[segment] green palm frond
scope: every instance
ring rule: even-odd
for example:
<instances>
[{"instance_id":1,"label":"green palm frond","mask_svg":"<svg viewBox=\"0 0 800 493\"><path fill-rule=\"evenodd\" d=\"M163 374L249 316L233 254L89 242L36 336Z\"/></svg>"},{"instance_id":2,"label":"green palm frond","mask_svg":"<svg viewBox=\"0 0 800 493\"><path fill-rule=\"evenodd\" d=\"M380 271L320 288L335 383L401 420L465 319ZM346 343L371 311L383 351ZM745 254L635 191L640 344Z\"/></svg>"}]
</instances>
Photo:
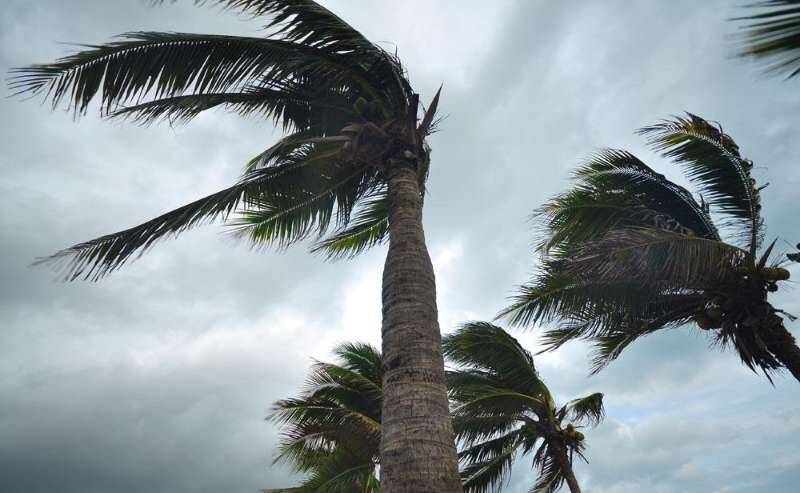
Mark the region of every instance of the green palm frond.
<instances>
[{"instance_id":1,"label":"green palm frond","mask_svg":"<svg viewBox=\"0 0 800 493\"><path fill-rule=\"evenodd\" d=\"M752 162L741 157L737 145L729 135L725 134L720 126L716 126L696 115L688 113L686 117L675 117L671 120L665 120L660 123L640 129L638 133L647 136L651 145L665 156L672 158L683 165L689 178L698 185L710 204L715 210L732 218L732 226L736 227L744 243L753 256L763 237L761 229L762 225L760 193L751 174Z\"/></svg>"},{"instance_id":2,"label":"green palm frond","mask_svg":"<svg viewBox=\"0 0 800 493\"><path fill-rule=\"evenodd\" d=\"M257 198L265 194L271 194L287 180L280 180L280 170L272 169L263 169L247 174L235 185L178 208L132 228L74 245L51 256L39 259L36 263L55 263L63 267L65 279L70 280L81 278L95 281L124 265L131 258L144 252L159 240L175 235L198 225L220 218L225 219L241 204L254 203Z\"/></svg>"},{"instance_id":3,"label":"green palm frond","mask_svg":"<svg viewBox=\"0 0 800 493\"><path fill-rule=\"evenodd\" d=\"M144 125L165 121L173 125L187 123L204 111L217 107L221 107L240 116L256 115L271 118L275 124L287 129L313 128L314 132L302 132L307 136L329 135L338 131L350 120L357 118L346 94L335 93L319 95L315 89L313 94L305 94L302 87L293 88L289 87L279 88L253 86L242 89L238 92L214 92L198 94L185 94L163 98L123 107L109 113L110 117L129 120Z\"/></svg>"},{"instance_id":4,"label":"green palm frond","mask_svg":"<svg viewBox=\"0 0 800 493\"><path fill-rule=\"evenodd\" d=\"M521 416L508 413L499 413L491 416L458 415L453 417L453 423L454 431L463 445L471 446L500 435L508 433L517 427ZM448 386L457 388L459 384L449 382Z\"/></svg>"},{"instance_id":5,"label":"green palm frond","mask_svg":"<svg viewBox=\"0 0 800 493\"><path fill-rule=\"evenodd\" d=\"M512 303L498 314L498 318L506 319L514 326L527 326L555 320L567 314L578 316L583 320L589 314L620 312L631 306L642 306L652 301L660 290L658 286L641 286L637 289L630 289L638 284L635 279L576 279L559 271L560 263L546 265L534 279L532 284L523 285L518 288L517 294L512 297Z\"/></svg>"},{"instance_id":6,"label":"green palm frond","mask_svg":"<svg viewBox=\"0 0 800 493\"><path fill-rule=\"evenodd\" d=\"M743 47L739 50L739 56L751 58L764 62L766 73L785 74L788 79L800 75L800 0L763 0L747 6L757 10L756 14L738 17L731 20L745 23L742 27L744 33L742 40Z\"/></svg>"},{"instance_id":7,"label":"green palm frond","mask_svg":"<svg viewBox=\"0 0 800 493\"><path fill-rule=\"evenodd\" d=\"M462 485L466 493L479 493L500 492L509 475L512 463L513 463L516 450L516 446L509 446L491 457L483 461L471 462L461 468Z\"/></svg>"},{"instance_id":8,"label":"green palm frond","mask_svg":"<svg viewBox=\"0 0 800 493\"><path fill-rule=\"evenodd\" d=\"M356 491L360 493L380 493L379 483L375 474L375 467L369 458L363 457L357 453L342 449L333 452L320 456L309 472L308 477L302 481L300 485L295 487L262 490L262 493L352 493Z\"/></svg>"},{"instance_id":9,"label":"green palm frond","mask_svg":"<svg viewBox=\"0 0 800 493\"><path fill-rule=\"evenodd\" d=\"M442 346L444 355L449 361L466 367L487 370L508 388L521 392L532 392L535 396L546 390L535 369L532 355L520 345L518 341L501 328L487 322L471 322L463 325L457 330L443 339Z\"/></svg>"},{"instance_id":10,"label":"green palm frond","mask_svg":"<svg viewBox=\"0 0 800 493\"><path fill-rule=\"evenodd\" d=\"M718 233L709 216L686 189L671 182L628 152L614 149L605 149L598 152L574 174L578 184L569 192L558 196L539 210L538 216L546 220L548 236L542 246L545 251L598 236L613 228L652 225L665 229L680 231L711 239L719 239Z\"/></svg>"},{"instance_id":11,"label":"green palm frond","mask_svg":"<svg viewBox=\"0 0 800 493\"><path fill-rule=\"evenodd\" d=\"M58 60L54 63L14 69L9 88L16 93L44 94L56 107L64 100L77 113L84 113L94 96L100 96L102 113L108 114L129 101L137 105L145 97L158 99L186 94L206 94L224 91L240 92L254 85L279 87L295 79L318 78L317 87L346 82L359 86L367 85L363 71L321 51L281 40L234 36L155 32L132 32L119 36L119 40L105 45L94 45L85 50Z\"/></svg>"},{"instance_id":12,"label":"green palm frond","mask_svg":"<svg viewBox=\"0 0 800 493\"><path fill-rule=\"evenodd\" d=\"M599 424L605 416L603 404L603 393L595 393L588 396L570 401L565 407L567 417L574 422L584 422L593 425Z\"/></svg>"},{"instance_id":13,"label":"green palm frond","mask_svg":"<svg viewBox=\"0 0 800 493\"><path fill-rule=\"evenodd\" d=\"M299 43L332 53L344 54L358 61L369 73L375 87L384 88L386 99L394 105L399 103L407 104L413 91L405 76L399 59L373 44L358 31L342 19L323 6L312 0L196 0L196 3L208 3L217 4L254 16L264 16L270 18L265 27L275 36L287 41Z\"/></svg>"},{"instance_id":14,"label":"green palm frond","mask_svg":"<svg viewBox=\"0 0 800 493\"><path fill-rule=\"evenodd\" d=\"M541 472L530 493L554 493L560 489L565 480L563 473L556 460L549 454L544 454L538 466Z\"/></svg>"},{"instance_id":15,"label":"green palm frond","mask_svg":"<svg viewBox=\"0 0 800 493\"><path fill-rule=\"evenodd\" d=\"M659 283L695 289L730 280L737 266L743 263L747 256L747 252L721 241L652 228L629 228L612 230L597 240L584 242L571 261L566 263L562 272L576 280L626 280L644 285L652 285Z\"/></svg>"},{"instance_id":16,"label":"green palm frond","mask_svg":"<svg viewBox=\"0 0 800 493\"><path fill-rule=\"evenodd\" d=\"M327 237L320 240L312 247L312 252L319 252L325 255L330 260L353 257L372 247L383 243L388 239L389 219L389 208L388 197L385 190L381 191L371 198L364 200L359 210L355 211L351 220L346 225Z\"/></svg>"},{"instance_id":17,"label":"green palm frond","mask_svg":"<svg viewBox=\"0 0 800 493\"><path fill-rule=\"evenodd\" d=\"M304 472L313 471L320 461L320 457L340 449L358 451L376 462L380 437L382 367L380 353L369 344L345 344L335 348L338 364L318 363L314 365L300 397L281 400L275 403L269 419L282 425L283 430L276 460L290 463L296 470Z\"/></svg>"}]
</instances>

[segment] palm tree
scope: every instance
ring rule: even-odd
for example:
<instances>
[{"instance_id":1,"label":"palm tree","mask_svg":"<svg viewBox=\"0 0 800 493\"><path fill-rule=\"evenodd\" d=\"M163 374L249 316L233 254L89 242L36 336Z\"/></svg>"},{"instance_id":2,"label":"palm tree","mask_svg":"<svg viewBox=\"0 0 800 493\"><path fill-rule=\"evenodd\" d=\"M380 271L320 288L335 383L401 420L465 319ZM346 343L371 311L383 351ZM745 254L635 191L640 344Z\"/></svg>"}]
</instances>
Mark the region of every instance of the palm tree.
<instances>
[{"instance_id":1,"label":"palm tree","mask_svg":"<svg viewBox=\"0 0 800 493\"><path fill-rule=\"evenodd\" d=\"M800 0L762 0L747 6L758 10L756 14L734 18L734 21L746 22L743 27L742 47L739 52L739 56L751 58L764 62L767 73L786 74L787 79L800 75Z\"/></svg>"},{"instance_id":2,"label":"palm tree","mask_svg":"<svg viewBox=\"0 0 800 493\"><path fill-rule=\"evenodd\" d=\"M338 360L335 364L318 362L313 366L305 387L300 397L278 401L273 407L272 420L281 424L284 428L276 461L283 461L291 464L296 472L306 473L309 477L297 488L265 490L270 493L296 492L301 493L377 493L380 489L376 474L379 455L383 371L380 351L367 344L342 344L333 350Z\"/></svg>"},{"instance_id":3,"label":"palm tree","mask_svg":"<svg viewBox=\"0 0 800 493\"><path fill-rule=\"evenodd\" d=\"M460 456L463 465L462 475L465 491L479 493L499 490L510 473L512 465L518 454L533 454L533 465L538 471L539 476L532 490L536 493L553 493L566 482L572 493L581 492L573 471L574 456L584 459L585 437L578 429L585 425L597 425L604 417L603 394L595 393L559 406L536 370L532 355L520 343L501 328L485 322L473 322L465 325L444 339L443 346L447 359L461 368L447 373L453 405L453 421L457 436L463 446Z\"/></svg>"},{"instance_id":4,"label":"palm tree","mask_svg":"<svg viewBox=\"0 0 800 493\"><path fill-rule=\"evenodd\" d=\"M389 246L383 276L384 419L387 425L382 436L382 482L386 492L460 492L456 450L449 415L436 303L435 280L420 219L431 152L426 139L435 129L439 92L419 118L420 103L398 58L380 48L327 9L310 0L214 0L218 4L255 16L268 16L266 37L250 37L158 32L131 32L110 43L94 46L51 63L17 69L10 86L18 94L42 94L56 106L64 103L77 114L85 114L91 101L98 99L102 116L129 118L144 124L162 120L185 123L209 108L222 107L240 114L270 118L288 134L248 163L240 180L228 188L202 198L132 228L77 244L43 260L62 262L68 279L101 279L160 240L215 219L227 220L237 211L236 232L258 244L285 247L313 236L313 250L333 258L352 256L388 240Z\"/></svg>"},{"instance_id":5,"label":"palm tree","mask_svg":"<svg viewBox=\"0 0 800 493\"><path fill-rule=\"evenodd\" d=\"M771 380L770 373L785 367L800 381L800 351L780 315L795 319L770 303L767 296L791 275L783 266L789 259L773 254L776 240L763 249L764 223L761 214L761 190L750 174L754 164L740 155L738 146L722 129L691 113L640 130L653 148L682 165L689 181L700 189L699 202L688 190L666 179L627 151L604 149L577 170L574 188L554 198L538 211L546 232L538 248L542 255L541 268L528 285L522 286L512 305L500 314L516 325L528 326L558 319L562 325L545 333L546 350L552 350L573 339L586 339L595 342L594 372L600 370L636 339L660 330L693 324L712 336L714 342L724 347L733 347L750 370L760 369Z\"/></svg>"}]
</instances>

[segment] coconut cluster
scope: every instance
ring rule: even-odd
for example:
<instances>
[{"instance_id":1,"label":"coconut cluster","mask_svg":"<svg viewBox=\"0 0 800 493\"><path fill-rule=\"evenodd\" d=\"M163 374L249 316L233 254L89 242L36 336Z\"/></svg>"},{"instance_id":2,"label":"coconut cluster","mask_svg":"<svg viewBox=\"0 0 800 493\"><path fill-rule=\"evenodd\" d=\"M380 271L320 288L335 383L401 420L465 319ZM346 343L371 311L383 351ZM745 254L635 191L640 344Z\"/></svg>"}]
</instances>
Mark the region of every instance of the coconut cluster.
<instances>
[{"instance_id":1,"label":"coconut cluster","mask_svg":"<svg viewBox=\"0 0 800 493\"><path fill-rule=\"evenodd\" d=\"M585 437L584 434L576 430L574 426L570 422L562 432L563 435L571 439L575 440L579 442L583 441Z\"/></svg>"}]
</instances>

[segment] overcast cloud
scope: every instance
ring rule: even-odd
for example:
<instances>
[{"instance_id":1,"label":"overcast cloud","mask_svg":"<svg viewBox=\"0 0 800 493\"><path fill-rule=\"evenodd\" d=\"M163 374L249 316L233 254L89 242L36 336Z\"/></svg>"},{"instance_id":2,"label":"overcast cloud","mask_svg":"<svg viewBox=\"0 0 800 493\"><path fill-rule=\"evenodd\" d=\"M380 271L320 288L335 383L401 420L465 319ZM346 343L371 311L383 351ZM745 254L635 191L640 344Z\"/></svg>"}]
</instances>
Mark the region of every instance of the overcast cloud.
<instances>
[{"instance_id":1,"label":"overcast cloud","mask_svg":"<svg viewBox=\"0 0 800 493\"><path fill-rule=\"evenodd\" d=\"M213 111L182 128L102 122L93 113L78 121L35 102L0 99L0 198L0 491L29 493L242 492L293 484L287 468L271 465L277 430L263 419L273 401L297 392L312 358L327 359L334 344L351 339L379 343L381 269L385 248L350 262L326 263L298 248L282 253L252 251L211 226L161 244L148 255L99 284L59 284L47 270L27 268L32 259L80 241L126 227L233 182L245 161L271 144L277 136L269 124ZM632 130L685 109L721 122L756 165L759 180L772 182L763 195L769 233L796 244L800 153L800 82L763 78L752 64L730 58L735 3L720 1L407 1L366 2L338 0L324 3L373 39L397 50L426 102L443 82L442 110L449 116L431 141L435 150L424 222L437 275L442 329L449 332L461 321L492 318L531 270L529 211L567 185L570 171L595 149L606 146L626 148L673 178L676 170L645 149ZM596 377L588 378L587 348L577 343L539 359L541 374L563 400L598 390L606 393L608 419L595 431L587 433L589 463L577 466L585 492L794 493L800 483L800 385L786 376L774 385L741 367L735 355L707 349L708 341L697 331L683 329L653 336L629 349L622 359ZM259 24L186 1L151 9L144 0L27 1L5 0L0 5L0 69L51 60L72 50L59 42L96 43L128 30L153 30L256 34ZM528 459L518 461L507 492L526 492L534 481ZM783 291L775 298L786 310L800 313L797 291ZM534 349L536 331L514 333Z\"/></svg>"}]
</instances>

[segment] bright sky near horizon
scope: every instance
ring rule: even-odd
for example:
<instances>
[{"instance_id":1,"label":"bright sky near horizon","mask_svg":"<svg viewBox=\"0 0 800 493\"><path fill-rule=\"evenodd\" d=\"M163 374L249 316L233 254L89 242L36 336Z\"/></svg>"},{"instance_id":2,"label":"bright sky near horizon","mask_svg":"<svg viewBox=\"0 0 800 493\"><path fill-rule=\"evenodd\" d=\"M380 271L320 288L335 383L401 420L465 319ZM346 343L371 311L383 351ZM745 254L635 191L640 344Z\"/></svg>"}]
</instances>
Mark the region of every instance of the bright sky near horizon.
<instances>
[{"instance_id":1,"label":"bright sky near horizon","mask_svg":"<svg viewBox=\"0 0 800 493\"><path fill-rule=\"evenodd\" d=\"M297 393L312 359L327 359L337 342L360 340L379 344L382 247L355 260L327 263L298 246L284 253L250 250L214 224L158 245L149 254L100 283L60 284L48 270L27 268L34 257L132 225L231 183L247 160L270 145L278 135L268 123L212 111L184 127L137 127L130 123L101 121L93 111L80 120L35 102L0 98L0 326L0 491L34 493L189 493L246 492L293 484L287 467L270 465L278 429L263 419L273 401ZM753 64L731 57L738 1L525 1L405 1L363 2L338 0L323 3L375 41L397 51L426 103L443 82L441 111L448 116L432 139L432 168L425 214L426 232L437 276L441 327L447 332L464 320L491 320L532 269L530 211L567 185L571 171L597 147L626 148L669 177L678 178L675 167L646 149L634 129L686 110L720 122L756 166L756 177L763 184L768 237L798 243L800 81L764 77ZM791 493L800 485L800 385L788 376L777 378L774 387L742 366L734 353L717 351L699 330L685 328L647 337L596 377L588 377L587 346L577 343L537 359L542 376L562 401L599 390L606 394L607 420L587 436L589 464L578 464L577 477L589 493ZM125 31L156 30L257 35L259 24L211 7L196 7L188 0L152 9L145 0L4 0L0 6L0 69L56 59L74 49L62 43L99 43ZM519 458L505 492L524 493L534 484L529 458ZM800 315L797 290L779 291L775 304ZM536 348L536 331L513 331L531 350ZM799 337L800 322L786 324Z\"/></svg>"}]
</instances>

